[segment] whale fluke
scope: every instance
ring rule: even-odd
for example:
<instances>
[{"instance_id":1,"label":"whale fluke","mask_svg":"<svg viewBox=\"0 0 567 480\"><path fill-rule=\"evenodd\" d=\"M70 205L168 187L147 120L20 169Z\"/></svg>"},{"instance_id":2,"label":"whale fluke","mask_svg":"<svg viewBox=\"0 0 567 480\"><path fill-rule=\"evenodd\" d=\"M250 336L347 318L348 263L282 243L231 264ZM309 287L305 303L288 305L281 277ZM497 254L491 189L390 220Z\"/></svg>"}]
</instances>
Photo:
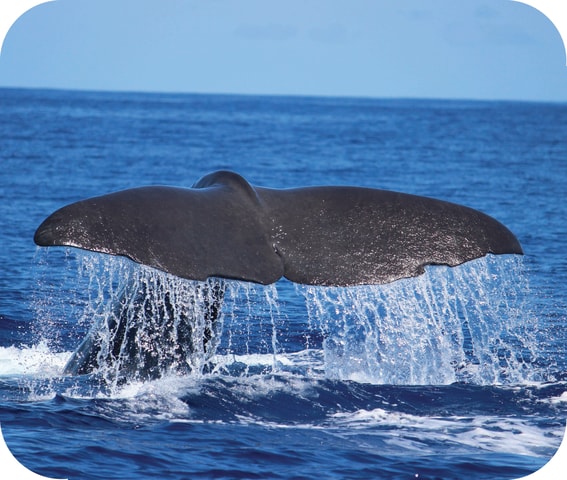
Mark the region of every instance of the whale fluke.
<instances>
[{"instance_id":1,"label":"whale fluke","mask_svg":"<svg viewBox=\"0 0 567 480\"><path fill-rule=\"evenodd\" d=\"M129 189L73 203L54 212L37 229L34 240L40 246L68 246L125 257L183 278L203 281L210 277L217 277L269 284L283 277L297 283L330 286L345 286L388 283L400 279L420 275L428 264L454 266L490 254L522 254L522 248L513 233L492 217L470 208L430 198L369 188L324 186L287 189L274 189L252 186L241 176L233 172L219 171L203 177L190 188L157 186Z\"/></svg>"}]
</instances>

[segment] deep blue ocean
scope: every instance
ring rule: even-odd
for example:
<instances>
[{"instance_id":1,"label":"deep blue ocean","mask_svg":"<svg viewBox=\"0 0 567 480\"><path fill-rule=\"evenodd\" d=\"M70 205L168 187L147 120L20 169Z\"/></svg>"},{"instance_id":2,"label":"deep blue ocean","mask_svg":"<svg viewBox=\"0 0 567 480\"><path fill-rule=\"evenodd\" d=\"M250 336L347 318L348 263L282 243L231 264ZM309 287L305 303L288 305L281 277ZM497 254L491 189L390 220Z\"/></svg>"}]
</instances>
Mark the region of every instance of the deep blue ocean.
<instances>
[{"instance_id":1,"label":"deep blue ocean","mask_svg":"<svg viewBox=\"0 0 567 480\"><path fill-rule=\"evenodd\" d=\"M543 103L117 93L0 89L0 424L8 446L21 463L43 476L73 479L313 479L515 479L536 471L554 455L564 434L567 409L567 105ZM133 278L158 276L182 297L195 285L121 259L72 249L35 247L32 235L42 220L59 207L80 199L142 185L190 186L204 174L221 169L235 170L254 185L279 188L313 185L367 186L429 196L473 207L495 217L517 235L525 256L490 256L454 268L430 267L425 275L385 285L343 288L297 286L286 280L267 287L235 281L228 282L215 352L211 359L195 358L192 373L165 375L157 380L114 382L108 371L99 375L64 376L62 367L92 325L109 311L115 285Z\"/></svg>"}]
</instances>

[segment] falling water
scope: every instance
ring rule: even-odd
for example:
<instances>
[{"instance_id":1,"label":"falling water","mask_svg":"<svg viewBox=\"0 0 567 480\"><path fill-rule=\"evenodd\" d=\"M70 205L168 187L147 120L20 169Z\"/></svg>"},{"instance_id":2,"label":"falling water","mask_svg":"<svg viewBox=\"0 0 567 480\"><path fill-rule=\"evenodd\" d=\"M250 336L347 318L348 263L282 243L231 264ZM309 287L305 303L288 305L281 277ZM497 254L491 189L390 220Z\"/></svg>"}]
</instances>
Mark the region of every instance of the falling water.
<instances>
[{"instance_id":1,"label":"falling water","mask_svg":"<svg viewBox=\"0 0 567 480\"><path fill-rule=\"evenodd\" d=\"M72 281L71 310L60 304L76 327L68 327L71 335L90 330L79 350L94 352L87 360L97 364L93 372L111 384L130 379L146 379L172 373L196 375L234 373L234 367L243 356L260 355L271 357L270 372L277 368L279 358L296 358L300 352L323 361L322 370L327 378L385 384L443 384L465 382L479 384L518 383L539 379L532 365L536 355L536 321L526 306L528 288L520 259L514 256L486 257L455 268L431 267L422 276L385 285L342 288L296 285L295 290L305 297L304 338L286 351L278 341L286 327L285 312L277 293L282 284L264 286L231 280L213 279L203 282L184 280L121 258L95 254L81 253L76 255L78 268L68 270L80 281ZM38 314L44 321L41 336L53 334L54 301L39 302ZM77 368L70 373L91 373ZM246 368L238 370L239 374L248 374Z\"/></svg>"},{"instance_id":2,"label":"falling water","mask_svg":"<svg viewBox=\"0 0 567 480\"><path fill-rule=\"evenodd\" d=\"M326 372L328 377L386 384L446 384L456 382L471 382L477 384L517 383L535 379L532 364L536 357L536 322L526 303L528 286L519 258L489 256L455 268L431 267L420 277L398 281L384 286L366 286L347 288L325 288L301 285L298 289L305 297L310 320L323 332Z\"/></svg>"}]
</instances>

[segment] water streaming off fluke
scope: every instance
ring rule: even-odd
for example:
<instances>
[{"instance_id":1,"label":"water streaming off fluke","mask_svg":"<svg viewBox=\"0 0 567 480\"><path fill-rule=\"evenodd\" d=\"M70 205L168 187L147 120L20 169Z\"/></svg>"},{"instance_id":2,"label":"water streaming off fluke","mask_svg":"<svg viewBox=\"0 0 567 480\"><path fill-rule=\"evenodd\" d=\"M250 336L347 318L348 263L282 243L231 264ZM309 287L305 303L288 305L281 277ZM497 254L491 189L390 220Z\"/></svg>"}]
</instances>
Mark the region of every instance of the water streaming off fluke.
<instances>
[{"instance_id":1,"label":"water streaming off fluke","mask_svg":"<svg viewBox=\"0 0 567 480\"><path fill-rule=\"evenodd\" d=\"M328 377L386 384L446 384L456 382L470 382L476 384L521 383L536 376L532 363L536 357L536 320L527 307L527 282L522 272L521 260L515 257L501 258L490 256L455 268L441 267L429 267L425 275L382 286L368 286L343 289L300 286L296 288L305 295L310 321L321 329L324 335L325 369Z\"/></svg>"},{"instance_id":2,"label":"water streaming off fluke","mask_svg":"<svg viewBox=\"0 0 567 480\"><path fill-rule=\"evenodd\" d=\"M385 384L444 384L466 382L477 384L522 383L541 379L534 366L536 355L536 321L527 304L528 288L520 257L513 256L489 256L455 268L431 267L422 276L385 285L342 288L305 286L282 282L269 286L237 281L214 279L202 282L184 280L120 258L71 250L79 268L69 267L65 279L42 279L42 293L36 303L40 325L38 335L50 338L54 345L62 344L60 328L63 323L80 344L66 368L67 374L93 373L108 384L155 378L170 374L197 375L248 375L251 367L241 360L256 355L254 373L271 373L289 368L333 379ZM304 299L304 336L286 339L286 310L292 297ZM63 294L71 300L69 304L60 304L53 299Z\"/></svg>"}]
</instances>

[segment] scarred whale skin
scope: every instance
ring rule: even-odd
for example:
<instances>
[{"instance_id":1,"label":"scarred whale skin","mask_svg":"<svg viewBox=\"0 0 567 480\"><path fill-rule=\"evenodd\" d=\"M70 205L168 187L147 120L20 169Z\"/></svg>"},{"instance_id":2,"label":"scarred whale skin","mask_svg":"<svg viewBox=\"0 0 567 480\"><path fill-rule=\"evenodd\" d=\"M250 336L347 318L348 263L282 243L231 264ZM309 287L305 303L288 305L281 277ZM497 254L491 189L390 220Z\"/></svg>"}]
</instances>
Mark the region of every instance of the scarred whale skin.
<instances>
[{"instance_id":1,"label":"scarred whale skin","mask_svg":"<svg viewBox=\"0 0 567 480\"><path fill-rule=\"evenodd\" d=\"M286 189L274 189L252 186L239 174L219 170L204 177L189 188L154 186L129 189L73 203L54 212L37 229L34 240L40 246L68 246L125 257L183 278L198 280L217 277L269 284L283 277L293 282L312 285L341 286L388 283L396 280L420 275L428 264L454 266L490 254L523 254L522 248L513 233L492 217L470 208L430 198L370 188L321 186Z\"/></svg>"}]
</instances>

